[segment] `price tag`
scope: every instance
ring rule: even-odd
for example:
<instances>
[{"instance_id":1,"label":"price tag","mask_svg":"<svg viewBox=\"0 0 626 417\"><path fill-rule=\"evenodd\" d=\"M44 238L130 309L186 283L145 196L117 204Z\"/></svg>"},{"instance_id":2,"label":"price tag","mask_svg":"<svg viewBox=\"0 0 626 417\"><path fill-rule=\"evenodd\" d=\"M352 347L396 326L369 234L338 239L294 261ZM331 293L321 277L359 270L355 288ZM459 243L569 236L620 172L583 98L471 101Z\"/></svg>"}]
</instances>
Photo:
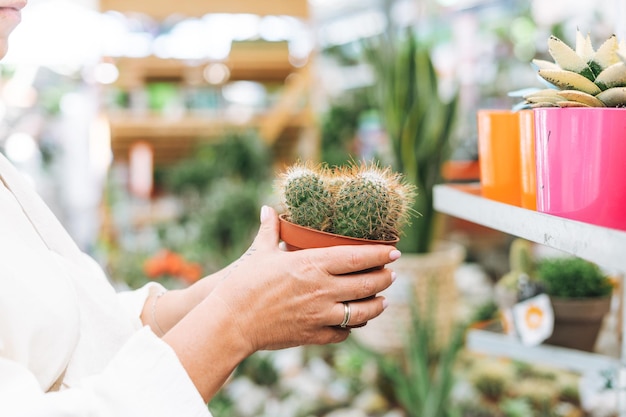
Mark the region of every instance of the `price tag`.
<instances>
[{"instance_id":1,"label":"price tag","mask_svg":"<svg viewBox=\"0 0 626 417\"><path fill-rule=\"evenodd\" d=\"M554 314L549 297L545 294L538 295L515 304L512 308L512 320L517 334L520 340L524 345L531 346L540 344L552 334L554 325Z\"/></svg>"}]
</instances>

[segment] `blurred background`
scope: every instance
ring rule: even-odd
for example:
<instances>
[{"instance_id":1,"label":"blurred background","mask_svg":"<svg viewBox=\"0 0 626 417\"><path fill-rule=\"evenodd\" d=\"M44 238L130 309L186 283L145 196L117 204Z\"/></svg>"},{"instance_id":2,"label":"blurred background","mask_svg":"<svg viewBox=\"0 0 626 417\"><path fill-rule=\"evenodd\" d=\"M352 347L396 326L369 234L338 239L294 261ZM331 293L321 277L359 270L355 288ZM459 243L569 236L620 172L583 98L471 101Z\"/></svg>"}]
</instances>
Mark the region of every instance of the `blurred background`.
<instances>
[{"instance_id":1,"label":"blurred background","mask_svg":"<svg viewBox=\"0 0 626 417\"><path fill-rule=\"evenodd\" d=\"M511 108L516 102L507 93L538 83L530 60L547 57L546 40L552 33L573 46L577 29L590 35L595 46L613 33L626 37L626 1L617 0L189 0L174 2L155 0L30 0L20 25L11 36L9 52L0 67L0 149L31 181L83 249L102 263L117 288L136 288L154 279L171 288L187 285L236 259L247 248L257 229L260 205L278 205L272 183L278 171L297 160L313 160L334 165L357 159L387 159L389 143L370 90L378 81L363 52L369 41L410 29L430 52L442 100L459 95L451 160L465 163L469 171L444 176L447 181L477 181L476 116L477 108ZM294 349L279 353L261 353L246 361L210 406L215 416L378 416L395 417L420 415L399 393L399 371L378 354L348 343L341 347ZM459 272L460 291L476 306L490 300L493 283L508 270L509 236L448 218L444 237L466 244L468 256ZM462 416L583 416L581 403L552 400L547 407L530 387L504 405L465 406ZM476 394L468 376L454 394L460 404ZM533 364L486 364L487 370L515 367L532 374ZM546 386L560 378L544 369Z\"/></svg>"}]
</instances>

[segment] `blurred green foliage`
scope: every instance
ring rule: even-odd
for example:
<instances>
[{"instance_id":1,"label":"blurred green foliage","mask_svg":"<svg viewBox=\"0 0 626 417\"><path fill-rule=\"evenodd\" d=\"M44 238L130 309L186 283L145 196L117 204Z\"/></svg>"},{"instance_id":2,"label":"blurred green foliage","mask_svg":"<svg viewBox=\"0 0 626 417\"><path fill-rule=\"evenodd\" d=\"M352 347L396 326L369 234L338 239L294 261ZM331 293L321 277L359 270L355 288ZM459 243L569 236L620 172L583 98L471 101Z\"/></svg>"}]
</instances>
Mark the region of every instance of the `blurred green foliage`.
<instances>
[{"instance_id":1,"label":"blurred green foliage","mask_svg":"<svg viewBox=\"0 0 626 417\"><path fill-rule=\"evenodd\" d=\"M595 264L578 257L564 257L562 258L547 258L540 261L537 268L537 276L538 280L545 284L546 291L550 296L568 298L582 298L607 296L612 292L613 288L610 278Z\"/></svg>"}]
</instances>

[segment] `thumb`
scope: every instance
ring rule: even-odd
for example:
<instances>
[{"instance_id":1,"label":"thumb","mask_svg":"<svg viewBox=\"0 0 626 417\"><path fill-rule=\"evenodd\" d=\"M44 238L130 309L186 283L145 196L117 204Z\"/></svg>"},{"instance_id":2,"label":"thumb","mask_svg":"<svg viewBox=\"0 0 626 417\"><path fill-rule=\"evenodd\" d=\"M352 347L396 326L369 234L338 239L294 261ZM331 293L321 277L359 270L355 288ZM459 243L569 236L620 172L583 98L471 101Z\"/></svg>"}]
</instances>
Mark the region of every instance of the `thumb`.
<instances>
[{"instance_id":1,"label":"thumb","mask_svg":"<svg viewBox=\"0 0 626 417\"><path fill-rule=\"evenodd\" d=\"M276 247L278 244L280 239L279 234L279 222L278 215L272 207L265 205L261 208L260 217L261 224L255 240L256 243L264 246L267 245L271 247Z\"/></svg>"}]
</instances>

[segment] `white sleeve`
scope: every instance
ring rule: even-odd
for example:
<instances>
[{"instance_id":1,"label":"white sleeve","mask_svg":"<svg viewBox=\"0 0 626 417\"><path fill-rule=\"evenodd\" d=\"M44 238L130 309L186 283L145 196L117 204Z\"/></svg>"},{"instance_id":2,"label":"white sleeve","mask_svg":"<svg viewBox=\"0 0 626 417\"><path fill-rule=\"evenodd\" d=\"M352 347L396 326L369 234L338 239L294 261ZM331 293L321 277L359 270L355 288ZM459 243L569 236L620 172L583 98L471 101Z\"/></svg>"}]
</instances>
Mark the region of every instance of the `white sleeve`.
<instances>
[{"instance_id":1,"label":"white sleeve","mask_svg":"<svg viewBox=\"0 0 626 417\"><path fill-rule=\"evenodd\" d=\"M122 291L116 294L121 304L128 317L132 320L136 329L142 327L142 324L140 320L140 316L147 298L152 295L165 290L165 288L160 284L156 282L151 282L135 290Z\"/></svg>"},{"instance_id":2,"label":"white sleeve","mask_svg":"<svg viewBox=\"0 0 626 417\"><path fill-rule=\"evenodd\" d=\"M140 330L126 343L101 374L88 377L75 386L57 392L43 393L34 375L26 368L11 360L0 358L0 416L15 417L175 417L211 417L207 406L191 381L172 349L145 327Z\"/></svg>"}]
</instances>

